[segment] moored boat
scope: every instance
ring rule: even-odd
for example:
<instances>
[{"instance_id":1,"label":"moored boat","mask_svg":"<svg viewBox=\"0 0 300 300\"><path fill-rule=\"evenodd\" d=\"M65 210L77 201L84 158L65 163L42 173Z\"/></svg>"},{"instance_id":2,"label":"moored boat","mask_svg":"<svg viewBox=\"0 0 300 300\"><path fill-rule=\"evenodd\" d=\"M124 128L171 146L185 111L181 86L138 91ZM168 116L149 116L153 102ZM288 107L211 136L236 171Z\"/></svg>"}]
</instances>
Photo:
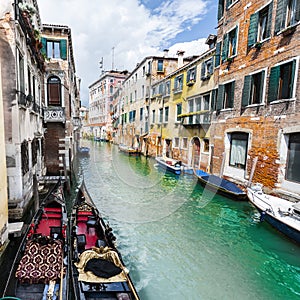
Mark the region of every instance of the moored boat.
<instances>
[{"instance_id":1,"label":"moored boat","mask_svg":"<svg viewBox=\"0 0 300 300\"><path fill-rule=\"evenodd\" d=\"M261 185L255 185L247 189L248 197L251 203L257 208L261 215L260 219L261 221L265 220L275 228L284 234L298 243L300 243L300 201L295 203L281 198L266 194L262 190Z\"/></svg>"},{"instance_id":2,"label":"moored boat","mask_svg":"<svg viewBox=\"0 0 300 300\"><path fill-rule=\"evenodd\" d=\"M71 270L73 299L102 299L137 300L139 297L119 252L115 246L115 238L109 225L104 221L86 189L83 181L79 189L74 202L71 219L71 245L70 249L72 262L71 263Z\"/></svg>"},{"instance_id":3,"label":"moored boat","mask_svg":"<svg viewBox=\"0 0 300 300\"><path fill-rule=\"evenodd\" d=\"M141 155L141 151L137 148L127 146L123 144L119 144L119 148L120 152L122 152L130 156L137 156Z\"/></svg>"},{"instance_id":4,"label":"moored boat","mask_svg":"<svg viewBox=\"0 0 300 300\"><path fill-rule=\"evenodd\" d=\"M237 185L230 181L215 175L207 173L206 172L199 169L194 169L194 173L201 185L217 193L235 200L246 200L247 198L247 193L237 186Z\"/></svg>"},{"instance_id":5,"label":"moored boat","mask_svg":"<svg viewBox=\"0 0 300 300\"><path fill-rule=\"evenodd\" d=\"M181 173L182 166L181 165L181 161L166 157L163 157L159 156L161 157L156 157L155 159L159 166L164 169L168 171L172 172L177 175L180 175Z\"/></svg>"},{"instance_id":6,"label":"moored boat","mask_svg":"<svg viewBox=\"0 0 300 300\"><path fill-rule=\"evenodd\" d=\"M68 278L68 272L66 264L67 260L66 241L67 217L63 188L60 178L53 188L48 193L32 220L21 243L16 256L4 290L3 296L7 297L7 299L20 299L24 300L33 299L68 299L68 288L67 284Z\"/></svg>"},{"instance_id":7,"label":"moored boat","mask_svg":"<svg viewBox=\"0 0 300 300\"><path fill-rule=\"evenodd\" d=\"M82 156L89 156L90 148L88 147L80 147L78 150L78 154Z\"/></svg>"}]
</instances>

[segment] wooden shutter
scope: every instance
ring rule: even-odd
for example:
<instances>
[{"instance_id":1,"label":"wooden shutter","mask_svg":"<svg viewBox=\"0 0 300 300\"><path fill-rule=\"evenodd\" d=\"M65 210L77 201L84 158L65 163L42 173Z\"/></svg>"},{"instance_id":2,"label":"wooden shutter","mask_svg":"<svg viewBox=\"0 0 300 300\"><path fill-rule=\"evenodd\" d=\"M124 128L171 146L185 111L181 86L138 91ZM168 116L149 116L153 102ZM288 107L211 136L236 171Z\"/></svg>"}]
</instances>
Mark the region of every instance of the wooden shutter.
<instances>
[{"instance_id":1,"label":"wooden shutter","mask_svg":"<svg viewBox=\"0 0 300 300\"><path fill-rule=\"evenodd\" d=\"M216 109L216 98L218 93L218 89L214 89L213 91L212 89L211 102L211 111L215 111Z\"/></svg>"},{"instance_id":2,"label":"wooden shutter","mask_svg":"<svg viewBox=\"0 0 300 300\"><path fill-rule=\"evenodd\" d=\"M218 15L217 17L219 21L223 16L224 12L224 0L219 0L218 7Z\"/></svg>"},{"instance_id":3,"label":"wooden shutter","mask_svg":"<svg viewBox=\"0 0 300 300\"><path fill-rule=\"evenodd\" d=\"M215 60L215 65L217 68L220 64L220 60L221 46L221 42L218 42L216 45Z\"/></svg>"},{"instance_id":4,"label":"wooden shutter","mask_svg":"<svg viewBox=\"0 0 300 300\"><path fill-rule=\"evenodd\" d=\"M259 18L259 13L257 12L250 16L250 23L248 31L248 47L250 47L254 45L256 43L257 39L258 24Z\"/></svg>"},{"instance_id":5,"label":"wooden shutter","mask_svg":"<svg viewBox=\"0 0 300 300\"><path fill-rule=\"evenodd\" d=\"M280 66L276 66L276 67L271 68L269 80L268 97L268 103L277 100L278 88L279 79L280 75Z\"/></svg>"},{"instance_id":6,"label":"wooden shutter","mask_svg":"<svg viewBox=\"0 0 300 300\"><path fill-rule=\"evenodd\" d=\"M216 110L220 110L223 109L224 92L225 89L224 86L225 85L219 85L218 88L218 93L216 106Z\"/></svg>"},{"instance_id":7,"label":"wooden shutter","mask_svg":"<svg viewBox=\"0 0 300 300\"><path fill-rule=\"evenodd\" d=\"M268 9L267 23L266 26L266 37L270 37L271 35L272 18L273 6L273 1L269 4Z\"/></svg>"},{"instance_id":8,"label":"wooden shutter","mask_svg":"<svg viewBox=\"0 0 300 300\"><path fill-rule=\"evenodd\" d=\"M250 75L246 75L244 79L244 83L242 95L242 107L247 107L245 106L249 105L250 101L251 88L252 82L252 76Z\"/></svg>"},{"instance_id":9,"label":"wooden shutter","mask_svg":"<svg viewBox=\"0 0 300 300\"><path fill-rule=\"evenodd\" d=\"M209 61L208 73L209 75L213 74L214 68L214 62L212 58L210 58Z\"/></svg>"},{"instance_id":10,"label":"wooden shutter","mask_svg":"<svg viewBox=\"0 0 300 300\"><path fill-rule=\"evenodd\" d=\"M229 98L228 104L228 108L233 108L234 106L234 97L235 85L235 81L233 81L232 83L231 81L231 86Z\"/></svg>"},{"instance_id":11,"label":"wooden shutter","mask_svg":"<svg viewBox=\"0 0 300 300\"><path fill-rule=\"evenodd\" d=\"M42 46L41 53L45 54L46 56L47 52L47 39L43 37L41 39Z\"/></svg>"},{"instance_id":12,"label":"wooden shutter","mask_svg":"<svg viewBox=\"0 0 300 300\"><path fill-rule=\"evenodd\" d=\"M65 39L61 39L63 40L60 40L60 45L61 59L66 60L67 58L67 41Z\"/></svg>"},{"instance_id":13,"label":"wooden shutter","mask_svg":"<svg viewBox=\"0 0 300 300\"><path fill-rule=\"evenodd\" d=\"M228 49L229 37L228 33L226 33L223 38L222 53L222 61L225 61L226 57L227 59L228 53Z\"/></svg>"},{"instance_id":14,"label":"wooden shutter","mask_svg":"<svg viewBox=\"0 0 300 300\"><path fill-rule=\"evenodd\" d=\"M275 24L275 34L277 33L284 28L286 16L287 0L278 0L277 3L276 15Z\"/></svg>"}]
</instances>

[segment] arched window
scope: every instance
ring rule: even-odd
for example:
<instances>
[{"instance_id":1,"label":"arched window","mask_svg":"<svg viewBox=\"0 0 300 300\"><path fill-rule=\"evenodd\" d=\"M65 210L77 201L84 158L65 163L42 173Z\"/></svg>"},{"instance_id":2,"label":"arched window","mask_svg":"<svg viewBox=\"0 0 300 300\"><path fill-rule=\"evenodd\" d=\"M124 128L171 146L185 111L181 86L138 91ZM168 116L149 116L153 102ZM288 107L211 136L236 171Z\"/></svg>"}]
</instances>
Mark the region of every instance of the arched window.
<instances>
[{"instance_id":1,"label":"arched window","mask_svg":"<svg viewBox=\"0 0 300 300\"><path fill-rule=\"evenodd\" d=\"M62 105L61 100L61 81L58 77L54 76L52 76L48 78L47 85L48 105L49 106L60 106Z\"/></svg>"}]
</instances>

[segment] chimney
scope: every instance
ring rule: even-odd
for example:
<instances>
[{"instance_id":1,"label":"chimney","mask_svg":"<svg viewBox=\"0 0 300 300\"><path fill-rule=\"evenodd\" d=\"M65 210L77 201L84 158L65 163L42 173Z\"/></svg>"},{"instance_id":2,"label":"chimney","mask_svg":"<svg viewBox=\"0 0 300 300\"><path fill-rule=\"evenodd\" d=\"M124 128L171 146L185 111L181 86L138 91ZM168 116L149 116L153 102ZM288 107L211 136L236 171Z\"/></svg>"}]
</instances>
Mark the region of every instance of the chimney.
<instances>
[{"instance_id":1,"label":"chimney","mask_svg":"<svg viewBox=\"0 0 300 300\"><path fill-rule=\"evenodd\" d=\"M179 68L183 66L183 56L185 52L185 51L182 50L178 50L176 54L177 54L178 58L178 68Z\"/></svg>"},{"instance_id":2,"label":"chimney","mask_svg":"<svg viewBox=\"0 0 300 300\"><path fill-rule=\"evenodd\" d=\"M164 57L167 58L168 56L169 49L165 49L163 50L164 54Z\"/></svg>"}]
</instances>

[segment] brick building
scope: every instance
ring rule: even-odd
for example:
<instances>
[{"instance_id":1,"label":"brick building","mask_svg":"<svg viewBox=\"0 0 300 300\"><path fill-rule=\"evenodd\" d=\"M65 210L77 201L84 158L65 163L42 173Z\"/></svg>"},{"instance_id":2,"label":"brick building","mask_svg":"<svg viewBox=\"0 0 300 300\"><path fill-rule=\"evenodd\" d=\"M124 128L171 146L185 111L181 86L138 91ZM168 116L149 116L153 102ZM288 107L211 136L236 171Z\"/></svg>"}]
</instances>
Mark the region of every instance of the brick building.
<instances>
[{"instance_id":1,"label":"brick building","mask_svg":"<svg viewBox=\"0 0 300 300\"><path fill-rule=\"evenodd\" d=\"M299 197L300 189L300 162L299 158L300 144L300 106L299 97L300 93L299 76L300 31L299 27L300 15L300 2L295 0L284 1L280 0L269 1L219 0L215 79L217 88L216 111L211 133L213 149L212 172L217 173L221 172L226 176L241 183L246 183L250 178L251 170L254 171L253 182L261 183L266 188L275 193L295 198Z\"/></svg>"},{"instance_id":2,"label":"brick building","mask_svg":"<svg viewBox=\"0 0 300 300\"><path fill-rule=\"evenodd\" d=\"M75 63L73 53L71 30L68 26L43 24L42 27L42 51L47 58L45 65L44 87L43 92L45 98L44 117L45 145L45 164L48 175L70 175L72 168L72 160L79 146L78 143L80 135L80 89L79 91L80 82L76 75Z\"/></svg>"}]
</instances>

